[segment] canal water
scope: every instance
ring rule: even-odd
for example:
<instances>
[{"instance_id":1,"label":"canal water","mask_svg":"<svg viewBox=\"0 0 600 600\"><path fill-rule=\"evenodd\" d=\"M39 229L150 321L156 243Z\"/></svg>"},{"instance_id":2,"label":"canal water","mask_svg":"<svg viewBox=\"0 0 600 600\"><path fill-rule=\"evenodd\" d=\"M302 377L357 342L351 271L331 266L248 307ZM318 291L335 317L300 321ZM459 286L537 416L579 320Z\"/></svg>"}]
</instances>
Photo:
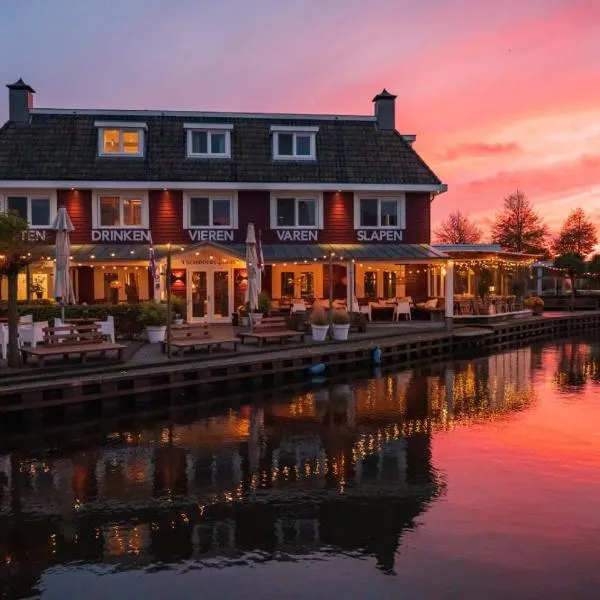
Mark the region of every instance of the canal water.
<instances>
[{"instance_id":1,"label":"canal water","mask_svg":"<svg viewBox=\"0 0 600 600\"><path fill-rule=\"evenodd\" d=\"M309 383L296 391L247 398L247 402L180 421L156 420L95 435L73 432L40 444L30 438L5 436L0 451L0 598L95 599L377 599L397 598L600 599L600 345L597 339L579 339L536 345L471 360L459 360L402 371L371 372L349 380L346 375Z\"/></svg>"}]
</instances>

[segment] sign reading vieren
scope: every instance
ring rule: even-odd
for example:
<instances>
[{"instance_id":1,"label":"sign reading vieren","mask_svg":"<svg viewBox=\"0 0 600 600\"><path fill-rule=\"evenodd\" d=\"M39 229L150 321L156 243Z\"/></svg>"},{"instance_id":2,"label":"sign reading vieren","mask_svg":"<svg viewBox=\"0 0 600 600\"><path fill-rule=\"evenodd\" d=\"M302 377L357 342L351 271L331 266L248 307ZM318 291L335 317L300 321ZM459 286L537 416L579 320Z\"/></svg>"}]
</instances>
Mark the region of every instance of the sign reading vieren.
<instances>
[{"instance_id":1,"label":"sign reading vieren","mask_svg":"<svg viewBox=\"0 0 600 600\"><path fill-rule=\"evenodd\" d=\"M127 243L134 242L150 242L150 234L148 230L140 229L92 229L91 236L93 242L123 242Z\"/></svg>"},{"instance_id":2,"label":"sign reading vieren","mask_svg":"<svg viewBox=\"0 0 600 600\"><path fill-rule=\"evenodd\" d=\"M401 242L403 238L403 230L386 230L376 229L372 230L368 230L357 230L357 240L361 242Z\"/></svg>"},{"instance_id":3,"label":"sign reading vieren","mask_svg":"<svg viewBox=\"0 0 600 600\"><path fill-rule=\"evenodd\" d=\"M192 242L214 241L219 242L233 242L234 234L233 230L215 229L189 229L188 232L189 237Z\"/></svg>"}]
</instances>

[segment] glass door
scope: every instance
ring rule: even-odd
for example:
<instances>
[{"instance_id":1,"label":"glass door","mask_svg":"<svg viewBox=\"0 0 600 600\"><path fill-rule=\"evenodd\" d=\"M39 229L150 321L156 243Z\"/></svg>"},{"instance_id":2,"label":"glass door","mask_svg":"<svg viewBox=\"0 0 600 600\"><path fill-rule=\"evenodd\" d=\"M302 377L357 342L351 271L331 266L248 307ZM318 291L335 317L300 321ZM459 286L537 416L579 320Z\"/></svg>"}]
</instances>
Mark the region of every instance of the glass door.
<instances>
[{"instance_id":1,"label":"glass door","mask_svg":"<svg viewBox=\"0 0 600 600\"><path fill-rule=\"evenodd\" d=\"M199 319L206 319L209 313L209 302L207 271L196 271L191 273L191 284L190 288L191 292L191 297L188 301L188 305L191 306L191 317L189 320L193 321Z\"/></svg>"},{"instance_id":2,"label":"glass door","mask_svg":"<svg viewBox=\"0 0 600 600\"><path fill-rule=\"evenodd\" d=\"M232 279L229 271L221 270L192 271L188 295L188 321L208 321L212 322L230 319L232 307L230 306L232 298Z\"/></svg>"},{"instance_id":3,"label":"glass door","mask_svg":"<svg viewBox=\"0 0 600 600\"><path fill-rule=\"evenodd\" d=\"M230 316L229 301L229 271L214 271L213 278L214 294L213 292L214 303L212 308L213 312L212 317L217 320L226 318Z\"/></svg>"}]
</instances>

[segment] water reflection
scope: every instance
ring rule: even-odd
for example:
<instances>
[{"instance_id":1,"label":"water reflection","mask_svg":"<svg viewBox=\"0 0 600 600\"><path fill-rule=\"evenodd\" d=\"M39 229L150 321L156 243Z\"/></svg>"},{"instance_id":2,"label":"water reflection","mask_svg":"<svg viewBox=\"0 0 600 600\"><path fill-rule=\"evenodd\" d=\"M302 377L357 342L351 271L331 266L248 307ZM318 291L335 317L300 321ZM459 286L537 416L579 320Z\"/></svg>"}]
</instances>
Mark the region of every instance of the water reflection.
<instances>
[{"instance_id":1,"label":"water reflection","mask_svg":"<svg viewBox=\"0 0 600 600\"><path fill-rule=\"evenodd\" d=\"M33 595L45 569L58 564L110 564L119 569L143 569L161 562L195 561L204 565L234 565L338 553L369 558L384 572L393 573L402 535L446 488L445 476L432 463L431 443L433 434L513 415L536 401L532 385L532 364L540 363L539 351L524 348L476 360L443 364L312 389L266 404L257 399L241 408L185 424L163 423L137 431L115 431L101 443L74 450L59 446L33 453L18 448L0 458L0 578L12 598ZM588 362L567 363L569 374Z\"/></svg>"}]
</instances>

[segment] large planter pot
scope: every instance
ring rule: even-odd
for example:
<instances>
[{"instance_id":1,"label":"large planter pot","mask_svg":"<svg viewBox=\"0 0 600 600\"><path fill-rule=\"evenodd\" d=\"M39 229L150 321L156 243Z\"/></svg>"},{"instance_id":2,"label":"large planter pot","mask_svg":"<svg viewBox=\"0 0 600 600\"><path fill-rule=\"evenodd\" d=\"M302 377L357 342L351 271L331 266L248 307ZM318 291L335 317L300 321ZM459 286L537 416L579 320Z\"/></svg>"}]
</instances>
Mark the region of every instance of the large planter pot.
<instances>
[{"instance_id":1,"label":"large planter pot","mask_svg":"<svg viewBox=\"0 0 600 600\"><path fill-rule=\"evenodd\" d=\"M147 326L146 329L147 334L149 343L158 343L164 341L165 337L166 330L166 326Z\"/></svg>"},{"instance_id":2,"label":"large planter pot","mask_svg":"<svg viewBox=\"0 0 600 600\"><path fill-rule=\"evenodd\" d=\"M261 312L254 312L256 313L252 313L253 324L254 322L256 324L261 322L263 317L263 313Z\"/></svg>"},{"instance_id":3,"label":"large planter pot","mask_svg":"<svg viewBox=\"0 0 600 600\"><path fill-rule=\"evenodd\" d=\"M250 320L248 316L242 316L241 319L241 325L244 327L248 327L250 323Z\"/></svg>"},{"instance_id":4,"label":"large planter pot","mask_svg":"<svg viewBox=\"0 0 600 600\"><path fill-rule=\"evenodd\" d=\"M313 341L322 342L326 340L327 333L329 329L329 325L317 325L311 324L312 337Z\"/></svg>"},{"instance_id":5,"label":"large planter pot","mask_svg":"<svg viewBox=\"0 0 600 600\"><path fill-rule=\"evenodd\" d=\"M348 340L348 335L350 324L332 324L333 332L333 340Z\"/></svg>"}]
</instances>

